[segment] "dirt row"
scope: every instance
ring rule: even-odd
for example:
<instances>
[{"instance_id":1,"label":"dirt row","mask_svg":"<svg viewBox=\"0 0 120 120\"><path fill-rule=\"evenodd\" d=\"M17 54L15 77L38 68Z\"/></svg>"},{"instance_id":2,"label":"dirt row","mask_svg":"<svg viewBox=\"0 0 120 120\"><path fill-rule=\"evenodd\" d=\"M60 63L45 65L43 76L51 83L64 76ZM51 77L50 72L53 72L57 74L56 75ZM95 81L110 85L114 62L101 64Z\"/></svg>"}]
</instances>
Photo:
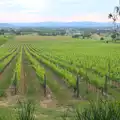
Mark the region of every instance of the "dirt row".
<instances>
[{"instance_id":1,"label":"dirt row","mask_svg":"<svg viewBox=\"0 0 120 120\"><path fill-rule=\"evenodd\" d=\"M5 96L5 97L9 96L11 91L10 88L11 84L11 80L13 75L14 70L16 61L16 55L9 63L5 68L4 71L1 72L0 77L0 95L1 97Z\"/></svg>"}]
</instances>

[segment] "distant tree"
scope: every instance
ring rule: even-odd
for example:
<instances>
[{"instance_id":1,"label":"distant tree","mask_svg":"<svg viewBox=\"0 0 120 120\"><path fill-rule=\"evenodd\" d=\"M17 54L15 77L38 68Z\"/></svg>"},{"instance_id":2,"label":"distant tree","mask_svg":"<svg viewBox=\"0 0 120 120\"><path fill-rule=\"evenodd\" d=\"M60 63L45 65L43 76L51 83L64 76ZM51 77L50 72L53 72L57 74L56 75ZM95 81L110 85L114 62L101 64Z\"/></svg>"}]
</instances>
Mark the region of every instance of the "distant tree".
<instances>
[{"instance_id":1,"label":"distant tree","mask_svg":"<svg viewBox=\"0 0 120 120\"><path fill-rule=\"evenodd\" d=\"M79 38L81 36L79 35L73 35L72 38Z\"/></svg>"},{"instance_id":2,"label":"distant tree","mask_svg":"<svg viewBox=\"0 0 120 120\"><path fill-rule=\"evenodd\" d=\"M105 42L108 43L108 40Z\"/></svg>"},{"instance_id":3,"label":"distant tree","mask_svg":"<svg viewBox=\"0 0 120 120\"><path fill-rule=\"evenodd\" d=\"M119 38L120 34L116 32L115 32L111 35L112 41L116 42L116 40L120 40L120 36Z\"/></svg>"},{"instance_id":4,"label":"distant tree","mask_svg":"<svg viewBox=\"0 0 120 120\"><path fill-rule=\"evenodd\" d=\"M85 36L83 35L82 34L82 38L85 39Z\"/></svg>"},{"instance_id":5,"label":"distant tree","mask_svg":"<svg viewBox=\"0 0 120 120\"><path fill-rule=\"evenodd\" d=\"M4 29L1 29L0 31L0 35L4 35L5 32Z\"/></svg>"},{"instance_id":6,"label":"distant tree","mask_svg":"<svg viewBox=\"0 0 120 120\"><path fill-rule=\"evenodd\" d=\"M119 27L116 22L117 22L117 21L120 16L120 0L119 1L119 6L114 7L114 10L112 14L111 12L108 16L108 18L113 20L114 30L112 35L111 36L112 40L114 41L115 39L115 42L118 35L118 31Z\"/></svg>"},{"instance_id":7,"label":"distant tree","mask_svg":"<svg viewBox=\"0 0 120 120\"><path fill-rule=\"evenodd\" d=\"M21 35L22 34L21 31L16 31L15 34L17 35Z\"/></svg>"},{"instance_id":8,"label":"distant tree","mask_svg":"<svg viewBox=\"0 0 120 120\"><path fill-rule=\"evenodd\" d=\"M112 34L111 37L113 39L117 38L116 37L116 34Z\"/></svg>"},{"instance_id":9,"label":"distant tree","mask_svg":"<svg viewBox=\"0 0 120 120\"><path fill-rule=\"evenodd\" d=\"M85 33L81 35L83 39L88 38L88 39L91 38L91 33Z\"/></svg>"},{"instance_id":10,"label":"distant tree","mask_svg":"<svg viewBox=\"0 0 120 120\"><path fill-rule=\"evenodd\" d=\"M111 37L113 40L116 38L116 34L112 34Z\"/></svg>"},{"instance_id":11,"label":"distant tree","mask_svg":"<svg viewBox=\"0 0 120 120\"><path fill-rule=\"evenodd\" d=\"M120 7L117 6L114 8L114 12L109 14L108 17L108 18L113 20L114 27L115 31L118 27L118 24L117 26L116 21L117 21L119 16L120 16Z\"/></svg>"},{"instance_id":12,"label":"distant tree","mask_svg":"<svg viewBox=\"0 0 120 120\"><path fill-rule=\"evenodd\" d=\"M64 36L66 33L66 31L62 31L61 30L60 35Z\"/></svg>"},{"instance_id":13,"label":"distant tree","mask_svg":"<svg viewBox=\"0 0 120 120\"><path fill-rule=\"evenodd\" d=\"M103 36L102 38L101 36L100 40L104 40Z\"/></svg>"}]
</instances>

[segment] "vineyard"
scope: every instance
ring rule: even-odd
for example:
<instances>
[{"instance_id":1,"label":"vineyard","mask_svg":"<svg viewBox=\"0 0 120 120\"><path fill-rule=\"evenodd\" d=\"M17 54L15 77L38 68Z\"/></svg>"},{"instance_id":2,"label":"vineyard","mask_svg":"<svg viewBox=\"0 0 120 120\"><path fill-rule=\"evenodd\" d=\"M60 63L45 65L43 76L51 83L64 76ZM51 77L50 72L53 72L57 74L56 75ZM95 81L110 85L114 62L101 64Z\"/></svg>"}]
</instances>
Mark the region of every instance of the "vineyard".
<instances>
[{"instance_id":1,"label":"vineyard","mask_svg":"<svg viewBox=\"0 0 120 120\"><path fill-rule=\"evenodd\" d=\"M73 101L85 101L103 99L115 99L120 100L120 56L119 51L120 45L111 43L107 44L103 42L99 41L91 40L87 40L69 39L64 37L62 38L56 37L56 39L51 38L47 40L46 38L37 36L37 38L31 37L18 36L13 40L7 42L0 47L0 99L5 98L9 96L11 97L17 95L37 100L50 99L57 103L67 103Z\"/></svg>"}]
</instances>

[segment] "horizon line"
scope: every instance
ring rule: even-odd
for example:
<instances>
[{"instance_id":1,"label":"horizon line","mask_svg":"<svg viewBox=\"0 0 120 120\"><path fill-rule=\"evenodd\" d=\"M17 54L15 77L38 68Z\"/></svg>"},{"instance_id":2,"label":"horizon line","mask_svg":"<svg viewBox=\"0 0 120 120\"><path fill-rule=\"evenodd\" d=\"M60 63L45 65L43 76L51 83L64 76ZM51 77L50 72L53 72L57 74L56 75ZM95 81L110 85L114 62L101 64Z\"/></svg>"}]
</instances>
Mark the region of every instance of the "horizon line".
<instances>
[{"instance_id":1,"label":"horizon line","mask_svg":"<svg viewBox=\"0 0 120 120\"><path fill-rule=\"evenodd\" d=\"M51 22L56 23L68 23L77 22L75 23L80 22L86 22L99 23L112 23L112 21L107 21L109 22L105 21L42 21L38 22L40 21L33 22L35 21L31 22L28 22L24 21L26 22L23 21L19 22L21 21L17 22L0 22L1 23L42 23L49 22L53 23ZM119 21L118 23L120 23Z\"/></svg>"}]
</instances>

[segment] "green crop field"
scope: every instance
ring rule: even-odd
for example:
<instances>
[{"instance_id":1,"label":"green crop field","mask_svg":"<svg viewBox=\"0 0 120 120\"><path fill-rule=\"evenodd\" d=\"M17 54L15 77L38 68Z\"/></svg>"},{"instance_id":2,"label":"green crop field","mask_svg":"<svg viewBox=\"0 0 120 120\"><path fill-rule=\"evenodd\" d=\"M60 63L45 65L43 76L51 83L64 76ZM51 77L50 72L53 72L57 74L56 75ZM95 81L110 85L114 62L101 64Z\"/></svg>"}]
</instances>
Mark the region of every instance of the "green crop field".
<instances>
[{"instance_id":1,"label":"green crop field","mask_svg":"<svg viewBox=\"0 0 120 120\"><path fill-rule=\"evenodd\" d=\"M1 42L0 53L0 106L6 102L10 105L15 104L17 99L26 99L30 98L38 102L40 107L45 108L56 108L60 106L75 104L79 104L82 106L87 105L89 100L93 100L96 101L100 99L120 100L120 44L111 42L107 44L103 41L97 40L87 40L73 39L70 37L63 37L59 36L53 37L29 36L17 36L13 39L7 41ZM79 93L79 97L77 96Z\"/></svg>"}]
</instances>

